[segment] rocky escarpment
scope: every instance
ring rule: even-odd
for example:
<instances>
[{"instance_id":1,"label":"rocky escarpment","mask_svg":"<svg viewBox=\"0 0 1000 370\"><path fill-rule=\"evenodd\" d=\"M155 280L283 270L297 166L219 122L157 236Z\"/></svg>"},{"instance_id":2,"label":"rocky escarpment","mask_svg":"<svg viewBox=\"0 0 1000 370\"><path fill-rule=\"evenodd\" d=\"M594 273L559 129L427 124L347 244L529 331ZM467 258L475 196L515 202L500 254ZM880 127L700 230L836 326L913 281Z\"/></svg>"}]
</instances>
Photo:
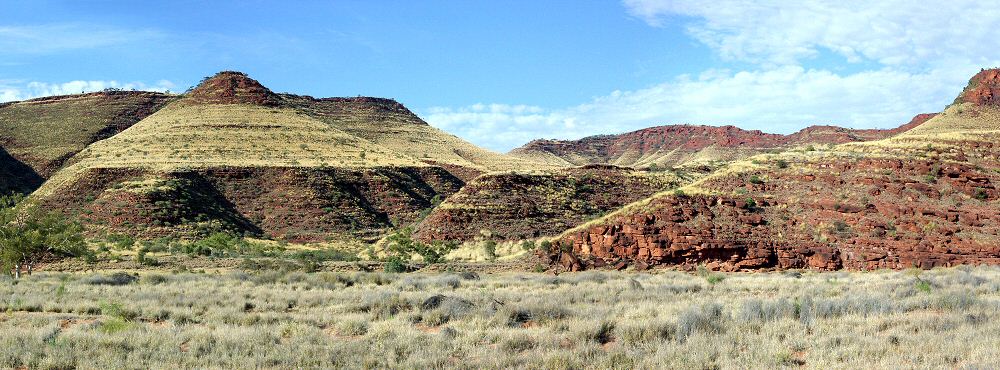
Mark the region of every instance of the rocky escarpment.
<instances>
[{"instance_id":1,"label":"rocky escarpment","mask_svg":"<svg viewBox=\"0 0 1000 370\"><path fill-rule=\"evenodd\" d=\"M738 270L775 268L864 269L950 266L958 264L1000 263L1000 218L996 211L1000 173L959 163L943 163L934 160L862 159L803 163L791 166L781 163L731 176L719 176L706 181L699 187L735 195L674 195L660 197L641 207L629 210L596 225L571 232L560 240L565 250L553 249L544 257L569 269L606 266L696 265L704 264L713 269Z\"/></svg>"},{"instance_id":2,"label":"rocky escarpment","mask_svg":"<svg viewBox=\"0 0 1000 370\"><path fill-rule=\"evenodd\" d=\"M923 113L915 116L907 123L892 129L851 129L834 126L811 126L786 137L789 145L826 144L841 144L845 143L878 140L894 136L907 131L916 127L936 116L936 113Z\"/></svg>"},{"instance_id":3,"label":"rocky escarpment","mask_svg":"<svg viewBox=\"0 0 1000 370\"><path fill-rule=\"evenodd\" d=\"M277 106L282 104L282 98L244 73L233 71L224 71L206 78L197 86L184 95L188 104L243 104L269 106Z\"/></svg>"},{"instance_id":4,"label":"rocky escarpment","mask_svg":"<svg viewBox=\"0 0 1000 370\"><path fill-rule=\"evenodd\" d=\"M676 187L683 179L672 173L639 171L608 166L596 166L531 173L493 173L478 177L436 209L418 225L416 235L420 240L470 241L479 238L488 238L496 240L520 240L554 235L627 204L661 191Z\"/></svg>"},{"instance_id":5,"label":"rocky escarpment","mask_svg":"<svg viewBox=\"0 0 1000 370\"><path fill-rule=\"evenodd\" d=\"M996 105L1000 104L1000 69L984 69L971 78L968 85L956 99L954 103L970 103L978 105Z\"/></svg>"},{"instance_id":6,"label":"rocky escarpment","mask_svg":"<svg viewBox=\"0 0 1000 370\"><path fill-rule=\"evenodd\" d=\"M883 139L911 129L932 118L935 114L919 114L908 123L893 129L850 129L833 126L812 126L790 135L784 135L765 133L758 130L744 130L734 126L720 126L673 125L654 127L618 135L603 135L588 137L578 140L536 140L512 151L512 155L530 158L545 158L575 165L605 163L623 166L678 166L689 162L720 160L729 161L772 150L811 144L836 144Z\"/></svg>"},{"instance_id":7,"label":"rocky escarpment","mask_svg":"<svg viewBox=\"0 0 1000 370\"><path fill-rule=\"evenodd\" d=\"M41 205L79 216L91 234L120 233L146 238L165 236L195 236L222 230L300 242L322 241L330 237L375 238L387 229L414 221L436 199L444 198L458 191L463 183L443 169L432 167L390 167L358 169L263 167L220 167L163 172L132 168L93 168L53 197L46 197Z\"/></svg>"}]
</instances>

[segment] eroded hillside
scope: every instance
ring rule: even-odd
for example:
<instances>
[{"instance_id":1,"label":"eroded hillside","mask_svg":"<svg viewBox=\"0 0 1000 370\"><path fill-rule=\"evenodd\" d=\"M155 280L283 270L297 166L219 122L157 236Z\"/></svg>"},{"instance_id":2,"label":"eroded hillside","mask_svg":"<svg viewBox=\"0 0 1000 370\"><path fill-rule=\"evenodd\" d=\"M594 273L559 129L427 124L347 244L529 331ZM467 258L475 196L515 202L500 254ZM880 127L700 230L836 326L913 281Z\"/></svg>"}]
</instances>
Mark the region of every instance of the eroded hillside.
<instances>
[{"instance_id":1,"label":"eroded hillside","mask_svg":"<svg viewBox=\"0 0 1000 370\"><path fill-rule=\"evenodd\" d=\"M556 235L563 231L655 193L674 188L698 176L694 173L672 172L653 172L603 165L593 165L578 168L529 172L495 173L481 176L468 184L458 193L450 197L418 225L416 236L423 240L471 241L479 239L506 240L532 239Z\"/></svg>"},{"instance_id":2,"label":"eroded hillside","mask_svg":"<svg viewBox=\"0 0 1000 370\"><path fill-rule=\"evenodd\" d=\"M86 94L50 97L0 104L0 186L0 193L14 191L28 193L40 186L42 182L60 168L66 160L92 143L113 136L153 113L176 97L152 92L109 91Z\"/></svg>"},{"instance_id":3,"label":"eroded hillside","mask_svg":"<svg viewBox=\"0 0 1000 370\"><path fill-rule=\"evenodd\" d=\"M398 103L372 98L322 99L276 94L240 72L223 72L207 79L186 95L119 134L91 145L68 161L68 166L50 178L32 197L43 206L83 217L90 234L118 232L145 237L173 234L187 235L208 230L223 230L300 241L314 241L332 238L376 238L379 234L412 221L436 199L445 198L465 184L453 168L435 164L440 162L484 172L494 169L485 163L447 157L415 157L408 151L395 150L405 145L382 145L371 140L392 141L384 136L407 137L398 133L368 132L376 127L419 125L428 127L412 135L435 139L431 128L418 119ZM459 152L468 144L455 138L450 143L437 144L437 150ZM341 112L328 118L308 109L310 105L326 105L326 112Z\"/></svg>"},{"instance_id":4,"label":"eroded hillside","mask_svg":"<svg viewBox=\"0 0 1000 370\"><path fill-rule=\"evenodd\" d=\"M772 268L862 269L949 266L962 263L1000 263L1000 217L997 213L1000 158L995 146L1000 136L1000 107L987 98L970 102L962 97L936 117L900 135L877 141L844 144L821 150L796 150L775 154L759 155L731 165L676 192L664 193L631 205L611 215L564 233L559 241L572 247L572 253L553 252L546 257L571 269L624 262L643 267L656 264L687 265L703 264L725 270ZM962 96L984 96L988 93L970 93L969 89L981 89L996 72L991 70L976 76Z\"/></svg>"},{"instance_id":5,"label":"eroded hillside","mask_svg":"<svg viewBox=\"0 0 1000 370\"><path fill-rule=\"evenodd\" d=\"M871 129L859 130L830 126L812 126L790 135L769 134L756 130L746 130L733 126L672 125L653 127L618 135L603 135L588 137L578 140L535 140L510 152L513 156L556 165L575 166L590 164L606 164L635 167L674 167L700 165L715 162L728 162L767 152L777 151L799 146L846 143L884 139L916 127L935 115L921 114L916 116L908 123L893 129Z\"/></svg>"}]
</instances>

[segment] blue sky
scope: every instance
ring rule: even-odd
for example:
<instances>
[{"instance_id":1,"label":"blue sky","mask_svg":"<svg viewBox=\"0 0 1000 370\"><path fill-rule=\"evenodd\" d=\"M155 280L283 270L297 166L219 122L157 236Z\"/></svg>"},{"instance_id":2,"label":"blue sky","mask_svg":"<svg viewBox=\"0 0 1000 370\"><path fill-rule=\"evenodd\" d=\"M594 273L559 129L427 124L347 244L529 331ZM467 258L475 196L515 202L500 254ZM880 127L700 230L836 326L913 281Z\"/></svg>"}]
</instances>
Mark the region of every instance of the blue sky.
<instances>
[{"instance_id":1,"label":"blue sky","mask_svg":"<svg viewBox=\"0 0 1000 370\"><path fill-rule=\"evenodd\" d=\"M587 135L624 132L662 123L727 124L785 134L813 124L835 124L851 127L891 127L905 122L916 113L941 110L979 68L997 66L1000 43L993 34L1000 12L985 1L922 5L912 1L890 0L871 5L860 1L748 1L628 0L620 1L346 1L285 2L243 1L98 2L68 1L5 2L0 17L0 101L115 87L182 91L205 76L224 69L242 70L276 91L306 94L318 97L366 95L396 98L436 126L490 149L505 151L536 138L577 138Z\"/></svg>"}]
</instances>

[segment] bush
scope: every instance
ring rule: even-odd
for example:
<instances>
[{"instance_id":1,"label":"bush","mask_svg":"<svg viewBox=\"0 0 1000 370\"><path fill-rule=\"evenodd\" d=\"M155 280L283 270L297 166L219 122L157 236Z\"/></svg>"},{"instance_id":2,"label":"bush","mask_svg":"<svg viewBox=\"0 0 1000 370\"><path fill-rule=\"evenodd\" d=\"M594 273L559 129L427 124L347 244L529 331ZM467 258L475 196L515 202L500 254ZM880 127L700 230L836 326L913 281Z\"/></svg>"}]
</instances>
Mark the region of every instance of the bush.
<instances>
[{"instance_id":1,"label":"bush","mask_svg":"<svg viewBox=\"0 0 1000 370\"><path fill-rule=\"evenodd\" d=\"M552 243L547 240L540 242L539 247L542 252L547 254L552 252Z\"/></svg>"},{"instance_id":2,"label":"bush","mask_svg":"<svg viewBox=\"0 0 1000 370\"><path fill-rule=\"evenodd\" d=\"M47 254L67 256L83 256L90 255L82 235L82 226L57 213L42 211L30 205L21 207L19 203L24 199L21 195L0 196L0 267L5 271L12 272L15 277L19 277L23 268L30 273L38 259Z\"/></svg>"},{"instance_id":3,"label":"bush","mask_svg":"<svg viewBox=\"0 0 1000 370\"><path fill-rule=\"evenodd\" d=\"M975 199L979 200L984 201L988 199L988 195L986 191L984 189L978 188L975 192L973 196Z\"/></svg>"},{"instance_id":4,"label":"bush","mask_svg":"<svg viewBox=\"0 0 1000 370\"><path fill-rule=\"evenodd\" d=\"M410 256L414 254L420 255L425 263L438 263L443 262L446 255L459 246L453 242L444 242L438 241L428 244L417 241L412 238L412 229L407 227L393 234L388 237L387 251L391 257L397 257L402 260L409 260Z\"/></svg>"},{"instance_id":5,"label":"bush","mask_svg":"<svg viewBox=\"0 0 1000 370\"><path fill-rule=\"evenodd\" d=\"M765 302L759 299L752 298L743 302L738 312L737 316L738 320L746 324L756 325L796 316L796 309L794 304L785 299L781 299L776 301Z\"/></svg>"},{"instance_id":6,"label":"bush","mask_svg":"<svg viewBox=\"0 0 1000 370\"><path fill-rule=\"evenodd\" d=\"M535 249L536 247L534 241L523 241L521 244L521 248L525 251L531 251Z\"/></svg>"},{"instance_id":7,"label":"bush","mask_svg":"<svg viewBox=\"0 0 1000 370\"><path fill-rule=\"evenodd\" d=\"M491 239L486 239L483 245L483 249L487 260L494 261L497 257L496 252L497 242Z\"/></svg>"},{"instance_id":8,"label":"bush","mask_svg":"<svg viewBox=\"0 0 1000 370\"><path fill-rule=\"evenodd\" d=\"M706 282L713 286L723 281L726 278L722 275L713 273L704 265L699 265L697 268L697 274L706 280Z\"/></svg>"},{"instance_id":9,"label":"bush","mask_svg":"<svg viewBox=\"0 0 1000 370\"><path fill-rule=\"evenodd\" d=\"M138 277L123 272L119 272L109 275L96 275L84 280L84 283L92 285L101 285L120 286L135 283L138 279Z\"/></svg>"},{"instance_id":10,"label":"bush","mask_svg":"<svg viewBox=\"0 0 1000 370\"><path fill-rule=\"evenodd\" d=\"M151 257L147 257L147 251L145 247L143 247L137 252L135 260L138 264L145 266L159 266L159 261Z\"/></svg>"},{"instance_id":11,"label":"bush","mask_svg":"<svg viewBox=\"0 0 1000 370\"><path fill-rule=\"evenodd\" d=\"M151 285L158 285L164 283L166 283L169 279L165 276L157 274L150 274L146 275L142 278L142 282Z\"/></svg>"},{"instance_id":12,"label":"bush","mask_svg":"<svg viewBox=\"0 0 1000 370\"><path fill-rule=\"evenodd\" d=\"M391 256L386 261L383 266L384 271L390 273L400 273L407 272L408 268L402 258L397 256Z\"/></svg>"},{"instance_id":13,"label":"bush","mask_svg":"<svg viewBox=\"0 0 1000 370\"><path fill-rule=\"evenodd\" d=\"M754 175L750 177L749 182L752 184L763 184L764 182L759 176L755 175Z\"/></svg>"},{"instance_id":14,"label":"bush","mask_svg":"<svg viewBox=\"0 0 1000 370\"><path fill-rule=\"evenodd\" d=\"M710 334L720 334L723 330L722 306L717 303L710 303L689 308L683 312L678 316L677 329L677 337L679 341L683 342L693 334L699 332Z\"/></svg>"},{"instance_id":15,"label":"bush","mask_svg":"<svg viewBox=\"0 0 1000 370\"><path fill-rule=\"evenodd\" d=\"M275 247L266 245L259 243L253 243L239 236L225 232L215 232L207 237L180 247L183 252L190 255L198 255L218 257L235 257L244 256L267 257L278 257L284 249L281 245Z\"/></svg>"}]
</instances>

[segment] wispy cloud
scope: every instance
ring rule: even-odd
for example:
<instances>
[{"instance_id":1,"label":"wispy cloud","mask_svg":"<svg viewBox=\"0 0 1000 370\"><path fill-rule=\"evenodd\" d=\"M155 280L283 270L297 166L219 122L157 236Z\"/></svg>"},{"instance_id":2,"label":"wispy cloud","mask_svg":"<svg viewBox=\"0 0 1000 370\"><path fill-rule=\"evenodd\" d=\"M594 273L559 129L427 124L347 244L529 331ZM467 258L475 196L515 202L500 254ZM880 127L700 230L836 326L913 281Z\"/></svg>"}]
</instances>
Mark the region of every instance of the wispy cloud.
<instances>
[{"instance_id":1,"label":"wispy cloud","mask_svg":"<svg viewBox=\"0 0 1000 370\"><path fill-rule=\"evenodd\" d=\"M723 58L763 63L790 64L818 55L821 49L832 51L852 61L871 60L887 65L902 66L921 66L957 60L976 61L1000 51L1000 39L991 31L1000 21L1000 8L994 3L975 0L958 0L943 2L900 0L868 1L860 0L814 0L792 1L770 0L724 0L710 1L688 0L623 0L628 12L654 26L661 26L682 16L696 20L686 26L689 34L712 48Z\"/></svg>"},{"instance_id":2,"label":"wispy cloud","mask_svg":"<svg viewBox=\"0 0 1000 370\"><path fill-rule=\"evenodd\" d=\"M61 23L57 24L31 25L0 25L0 56L20 54L45 54L66 51L92 49L152 39L164 36L160 31L149 29L129 29L82 23Z\"/></svg>"},{"instance_id":3,"label":"wispy cloud","mask_svg":"<svg viewBox=\"0 0 1000 370\"><path fill-rule=\"evenodd\" d=\"M8 80L4 81L0 80L0 102L24 100L39 97L46 96L76 94L87 92L100 91L109 88L114 88L127 90L166 91L176 89L176 85L170 81L162 80L152 84L140 82L126 82L91 80L79 80L60 83L34 82L25 82Z\"/></svg>"},{"instance_id":4,"label":"wispy cloud","mask_svg":"<svg viewBox=\"0 0 1000 370\"><path fill-rule=\"evenodd\" d=\"M788 66L764 71L739 71L710 70L695 76L680 76L672 81L636 91L618 91L577 106L555 109L495 104L454 108L436 107L423 112L428 123L492 149L505 151L537 138L574 139L589 135L626 132L656 125L685 123L716 125L734 124L746 128L788 134L811 124L834 124L850 127L892 127L907 122L915 113L938 111L955 96L977 67L965 65L946 72L912 73L887 69L842 76L823 70L812 70L797 66Z\"/></svg>"},{"instance_id":5,"label":"wispy cloud","mask_svg":"<svg viewBox=\"0 0 1000 370\"><path fill-rule=\"evenodd\" d=\"M1000 9L991 3L963 0L941 3L892 0L873 2L854 0L754 1L748 0L623 0L627 12L656 28L672 22L683 22L688 34L724 60L751 64L749 71L707 70L693 76L682 76L635 91L616 91L575 106L549 109L538 107L525 111L501 104L454 108L433 108L426 113L428 122L495 150L508 150L536 137L574 139L586 135L624 132L654 125L684 123L721 125L728 124L771 132L788 133L813 124L834 124L851 127L889 127L903 123L916 113L940 110L956 96L969 78L982 67L996 66L1000 60L1000 40L990 30L1000 23ZM850 73L831 71L829 64L813 65L812 58L826 52L841 56L845 63L865 62L870 70Z\"/></svg>"}]
</instances>

